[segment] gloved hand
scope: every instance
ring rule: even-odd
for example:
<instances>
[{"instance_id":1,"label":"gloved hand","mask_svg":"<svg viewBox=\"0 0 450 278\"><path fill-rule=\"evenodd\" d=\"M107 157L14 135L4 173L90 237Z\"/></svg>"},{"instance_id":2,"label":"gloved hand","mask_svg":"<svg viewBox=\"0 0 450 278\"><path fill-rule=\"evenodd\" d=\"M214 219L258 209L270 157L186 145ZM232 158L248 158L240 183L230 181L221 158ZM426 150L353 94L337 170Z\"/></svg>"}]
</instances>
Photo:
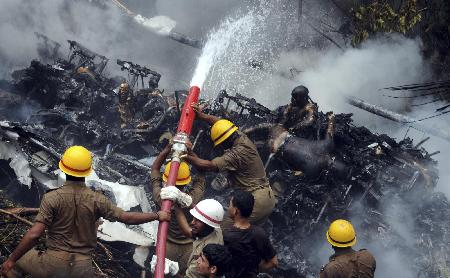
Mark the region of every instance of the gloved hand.
<instances>
[{"instance_id":1,"label":"gloved hand","mask_svg":"<svg viewBox=\"0 0 450 278\"><path fill-rule=\"evenodd\" d=\"M178 199L179 194L183 193L180 190L174 186L166 186L161 189L160 195L161 199L166 200L166 199L170 200L175 201Z\"/></svg>"},{"instance_id":2,"label":"gloved hand","mask_svg":"<svg viewBox=\"0 0 450 278\"><path fill-rule=\"evenodd\" d=\"M173 276L174 276L178 273L179 269L178 263L165 258L165 265L164 274L169 274L169 273ZM157 256L155 255L152 256L151 265L151 272L154 273L157 261Z\"/></svg>"},{"instance_id":3,"label":"gloved hand","mask_svg":"<svg viewBox=\"0 0 450 278\"><path fill-rule=\"evenodd\" d=\"M162 187L160 195L161 199L168 199L177 202L180 206L181 207L189 207L192 203L192 197L189 195L180 191L177 187L173 186Z\"/></svg>"}]
</instances>

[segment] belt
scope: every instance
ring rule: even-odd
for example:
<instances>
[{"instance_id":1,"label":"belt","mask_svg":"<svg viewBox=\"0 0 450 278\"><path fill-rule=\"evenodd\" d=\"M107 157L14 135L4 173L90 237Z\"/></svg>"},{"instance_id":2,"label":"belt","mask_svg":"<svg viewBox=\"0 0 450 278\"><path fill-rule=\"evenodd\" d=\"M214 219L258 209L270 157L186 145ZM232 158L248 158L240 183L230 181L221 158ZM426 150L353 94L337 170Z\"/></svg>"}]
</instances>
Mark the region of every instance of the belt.
<instances>
[{"instance_id":1,"label":"belt","mask_svg":"<svg viewBox=\"0 0 450 278\"><path fill-rule=\"evenodd\" d=\"M66 261L77 261L90 260L92 259L91 255L89 255L78 253L73 253L65 251L55 250L51 250L49 249L45 252L49 255Z\"/></svg>"}]
</instances>

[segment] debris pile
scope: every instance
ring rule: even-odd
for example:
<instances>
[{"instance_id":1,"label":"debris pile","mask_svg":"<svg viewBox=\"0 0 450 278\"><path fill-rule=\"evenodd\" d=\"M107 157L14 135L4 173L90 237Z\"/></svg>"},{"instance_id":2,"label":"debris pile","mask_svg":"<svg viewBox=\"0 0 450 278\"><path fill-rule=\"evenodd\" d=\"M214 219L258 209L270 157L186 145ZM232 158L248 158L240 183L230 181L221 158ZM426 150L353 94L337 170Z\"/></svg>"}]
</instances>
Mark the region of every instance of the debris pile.
<instances>
[{"instance_id":1,"label":"debris pile","mask_svg":"<svg viewBox=\"0 0 450 278\"><path fill-rule=\"evenodd\" d=\"M386 135L373 134L367 128L353 126L351 113L334 115L334 128L332 144L323 149L322 142L326 135L330 115L319 112L313 131L302 138L285 130L277 131L276 113L252 99L239 94L231 95L223 90L209 105L207 112L230 119L253 139L263 157L271 184L278 196L276 209L264 227L269 231L279 255L280 267L272 277L315 277L320 268L318 248L324 245L324 233L330 222L337 218L351 218L356 225L360 243L384 242L386 250L399 249L406 260L415 261L411 271L419 277L438 277L449 271L448 258L450 251L450 204L443 194L432 192L438 179L436 163L428 152L408 138L398 142ZM95 153L96 177L87 182L89 186L102 191L117 204L126 209L149 211L155 208L149 195L149 176L152 160L172 136L186 92L181 90L169 95L158 89L159 73L128 61L117 61L123 69L131 72L132 80L104 77L103 71L107 58L89 51L77 43L69 41L78 57L48 65L33 60L29 68L14 73L14 82L0 81L0 93L10 100L2 103L0 114L7 120L0 123L0 168L2 172L0 198L6 197L27 207L37 207L44 192L61 184L56 162L65 148L74 144L84 145ZM98 249L95 258L100 271L112 276L135 276L139 268L131 260L135 245L128 243L107 243L107 247L113 254ZM209 139L209 127L196 122L191 138L196 153L205 158L212 158L215 152ZM134 100L131 118L121 129L119 105L119 84L129 83ZM209 174L206 197L214 197L226 206L230 192L220 175ZM393 224L391 211L406 212L413 217L412 242L406 240ZM12 240L0 251L7 256L27 227L11 231ZM148 239L148 246L155 240L148 226L140 226L136 228L126 227ZM20 111L26 105L32 113L26 119L4 111ZM5 232L4 226L17 225L15 219L12 223L1 217L0 233ZM149 75L154 77L146 88L142 79ZM107 225L98 236L103 239L108 238ZM143 89L134 89L140 77ZM100 63L92 62L95 57L100 58Z\"/></svg>"}]
</instances>

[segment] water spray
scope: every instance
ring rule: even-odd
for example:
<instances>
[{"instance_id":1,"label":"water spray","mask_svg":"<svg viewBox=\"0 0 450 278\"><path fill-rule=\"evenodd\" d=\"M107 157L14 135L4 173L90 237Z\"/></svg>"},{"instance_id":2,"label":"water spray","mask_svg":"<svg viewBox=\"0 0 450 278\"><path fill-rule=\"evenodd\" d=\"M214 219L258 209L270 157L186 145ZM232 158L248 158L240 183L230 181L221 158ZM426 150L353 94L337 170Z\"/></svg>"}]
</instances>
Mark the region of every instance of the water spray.
<instances>
[{"instance_id":1,"label":"water spray","mask_svg":"<svg viewBox=\"0 0 450 278\"><path fill-rule=\"evenodd\" d=\"M203 48L201 56L199 58L191 83L189 93L183 107L176 134L173 140L172 153L172 158L168 177L167 186L175 185L179 167L181 162L182 156L187 152L187 148L186 144L191 133L193 122L195 118L195 113L192 108L192 104L197 103L199 98L200 90L207 78L212 68L218 57L224 55L230 43L232 37L237 33L249 26L247 23L251 18L247 16L232 22L228 21L223 24L220 28L211 34L208 41ZM164 278L166 248L166 244L168 228L169 223L165 221L159 223L157 237L156 251L157 259L155 274L155 278ZM161 211L171 212L172 201L168 200L162 200Z\"/></svg>"}]
</instances>

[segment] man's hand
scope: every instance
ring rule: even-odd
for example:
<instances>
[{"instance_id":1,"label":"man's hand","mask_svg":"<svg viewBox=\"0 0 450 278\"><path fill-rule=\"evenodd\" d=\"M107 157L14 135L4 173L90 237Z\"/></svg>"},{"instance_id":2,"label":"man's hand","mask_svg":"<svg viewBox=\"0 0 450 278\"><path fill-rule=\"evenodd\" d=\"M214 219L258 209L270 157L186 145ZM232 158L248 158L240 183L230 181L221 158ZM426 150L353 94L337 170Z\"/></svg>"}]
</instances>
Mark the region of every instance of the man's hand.
<instances>
[{"instance_id":1,"label":"man's hand","mask_svg":"<svg viewBox=\"0 0 450 278\"><path fill-rule=\"evenodd\" d=\"M171 142L169 142L161 152L161 153L168 154L170 153L173 143Z\"/></svg>"},{"instance_id":2,"label":"man's hand","mask_svg":"<svg viewBox=\"0 0 450 278\"><path fill-rule=\"evenodd\" d=\"M159 217L158 220L161 221L170 221L171 219L171 213L170 213L163 211L158 211L157 213Z\"/></svg>"},{"instance_id":3,"label":"man's hand","mask_svg":"<svg viewBox=\"0 0 450 278\"><path fill-rule=\"evenodd\" d=\"M187 149L188 154L191 154L193 152L192 147L193 149L193 145L189 139L190 138L188 138L185 144Z\"/></svg>"},{"instance_id":4,"label":"man's hand","mask_svg":"<svg viewBox=\"0 0 450 278\"><path fill-rule=\"evenodd\" d=\"M166 274L166 275L170 273L173 277L174 276L178 273L179 269L178 263L165 258L164 270L164 274ZM151 265L151 272L154 273L155 271L157 260L157 256L155 255L152 256Z\"/></svg>"},{"instance_id":5,"label":"man's hand","mask_svg":"<svg viewBox=\"0 0 450 278\"><path fill-rule=\"evenodd\" d=\"M162 200L167 200L176 201L179 196L180 193L181 195L181 191L177 188L174 186L166 186L161 189L160 196Z\"/></svg>"},{"instance_id":6,"label":"man's hand","mask_svg":"<svg viewBox=\"0 0 450 278\"><path fill-rule=\"evenodd\" d=\"M203 113L203 109L206 108L207 104L200 105L199 103L193 103L192 106L193 109L199 119L204 119L205 113Z\"/></svg>"},{"instance_id":7,"label":"man's hand","mask_svg":"<svg viewBox=\"0 0 450 278\"><path fill-rule=\"evenodd\" d=\"M1 268L1 273L0 271L1 277L6 277L7 273L13 268L15 263L12 261L8 259L9 260L6 260L3 264Z\"/></svg>"},{"instance_id":8,"label":"man's hand","mask_svg":"<svg viewBox=\"0 0 450 278\"><path fill-rule=\"evenodd\" d=\"M192 197L189 195L180 191L179 189L174 186L166 186L161 189L161 191L160 196L162 200L168 199L177 202L182 208L189 207L192 203Z\"/></svg>"}]
</instances>

